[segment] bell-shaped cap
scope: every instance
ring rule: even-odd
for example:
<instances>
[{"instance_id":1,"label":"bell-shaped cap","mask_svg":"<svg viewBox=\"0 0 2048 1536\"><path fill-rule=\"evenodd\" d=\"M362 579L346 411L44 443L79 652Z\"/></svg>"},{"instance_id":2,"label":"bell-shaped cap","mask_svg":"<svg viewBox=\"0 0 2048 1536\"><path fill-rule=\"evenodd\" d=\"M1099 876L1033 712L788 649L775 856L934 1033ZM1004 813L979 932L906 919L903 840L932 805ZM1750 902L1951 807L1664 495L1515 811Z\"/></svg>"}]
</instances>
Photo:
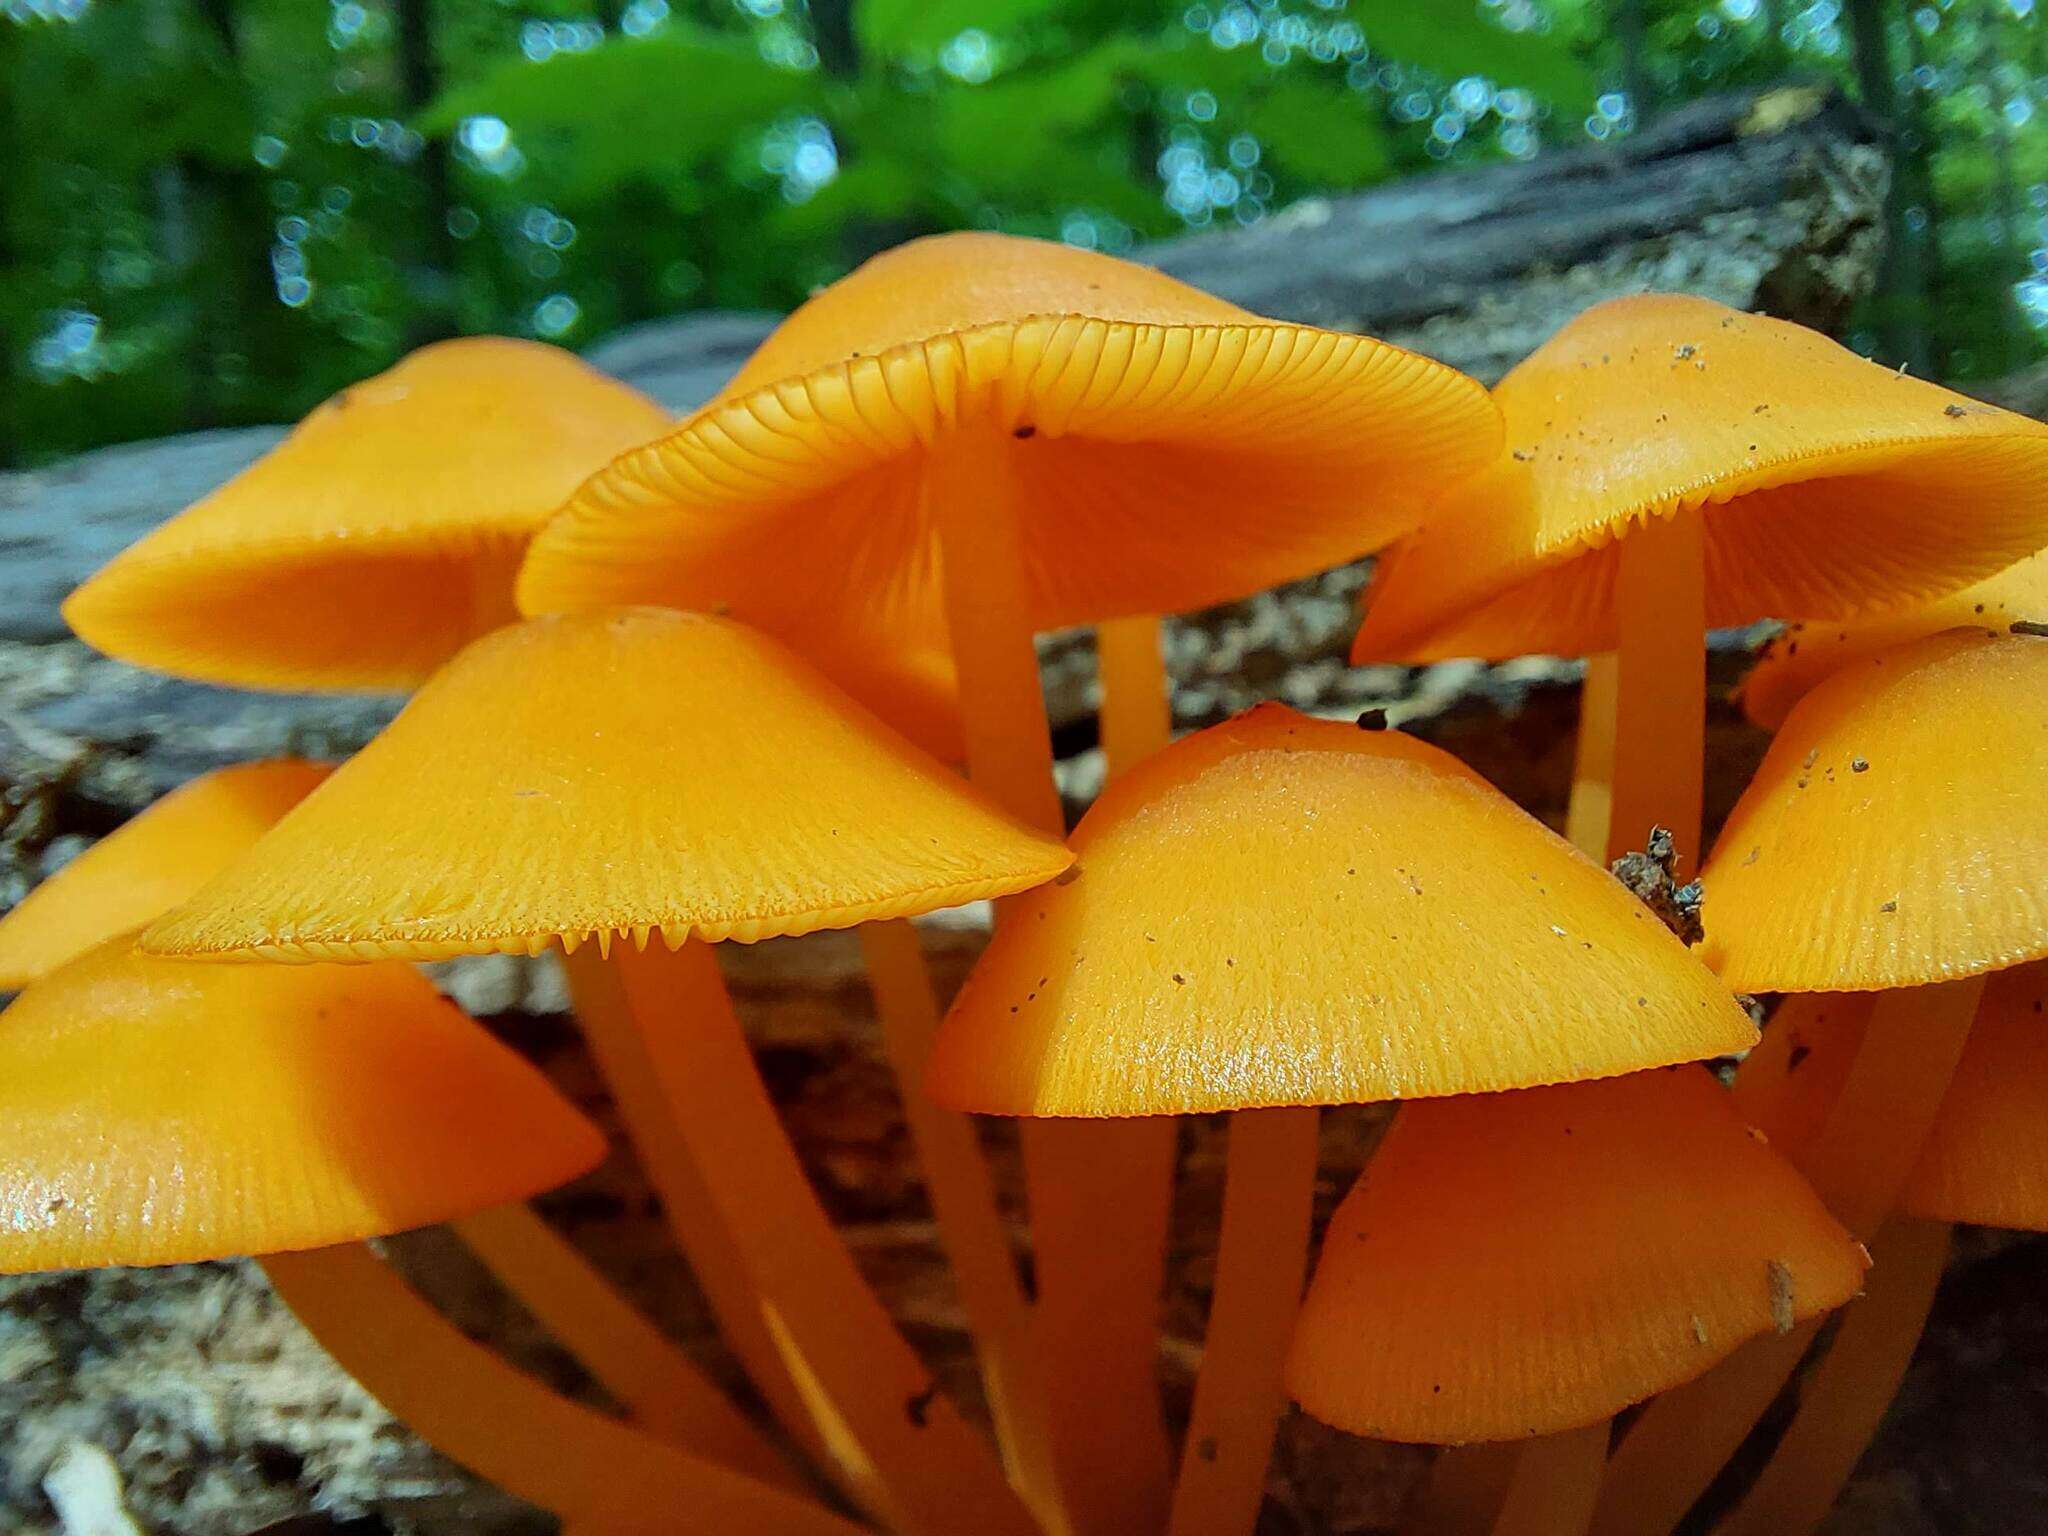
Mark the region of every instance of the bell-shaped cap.
<instances>
[{"instance_id":1,"label":"bell-shaped cap","mask_svg":"<svg viewBox=\"0 0 2048 1536\"><path fill-rule=\"evenodd\" d=\"M135 930L184 900L249 847L328 773L328 766L289 758L223 768L179 787L79 855L0 919L0 991L21 988L114 936Z\"/></svg>"},{"instance_id":2,"label":"bell-shaped cap","mask_svg":"<svg viewBox=\"0 0 2048 1536\"><path fill-rule=\"evenodd\" d=\"M1285 1368L1288 1390L1312 1416L1353 1433L1398 1441L1454 1444L1518 1439L1588 1425L1703 1373L1747 1340L1837 1307L1857 1293L1868 1258L1789 1163L1752 1135L1705 1069L1688 1067L1607 1081L1407 1104L1330 1223Z\"/></svg>"},{"instance_id":3,"label":"bell-shaped cap","mask_svg":"<svg viewBox=\"0 0 2048 1536\"><path fill-rule=\"evenodd\" d=\"M431 680L387 728L192 901L145 932L144 949L171 955L301 960L432 959L482 952L530 953L615 936L752 940L917 913L1022 889L1058 874L1072 861L1066 846L1016 825L769 638L728 620L655 608L533 619L478 640Z\"/></svg>"},{"instance_id":4,"label":"bell-shaped cap","mask_svg":"<svg viewBox=\"0 0 2048 1536\"><path fill-rule=\"evenodd\" d=\"M1703 873L1704 958L1735 991L1856 991L1925 984L1989 972L2048 955L2048 684L2048 639L1953 631L1847 664L1795 706L1726 823Z\"/></svg>"},{"instance_id":5,"label":"bell-shaped cap","mask_svg":"<svg viewBox=\"0 0 2048 1536\"><path fill-rule=\"evenodd\" d=\"M1372 339L1261 319L1144 267L1059 245L988 233L921 239L875 258L792 314L722 395L663 438L619 459L589 481L536 541L520 579L520 604L531 613L641 601L733 613L823 660L851 646L944 647L941 594L922 482L926 449L966 432L1020 519L1031 622L1038 629L1190 608L1239 596L1349 560L1412 528L1438 492L1499 453L1499 416L1478 383L1444 365Z\"/></svg>"},{"instance_id":6,"label":"bell-shaped cap","mask_svg":"<svg viewBox=\"0 0 2048 1536\"><path fill-rule=\"evenodd\" d=\"M1358 730L1269 704L1176 743L1116 780L1075 831L1076 874L1021 899L965 983L937 1038L927 1084L938 1100L960 1110L1019 1115L1123 1116L1359 1102L1477 1092L1604 1076L1746 1049L1756 1031L1725 990L1618 882L1446 753L1396 732Z\"/></svg>"},{"instance_id":7,"label":"bell-shaped cap","mask_svg":"<svg viewBox=\"0 0 2048 1536\"><path fill-rule=\"evenodd\" d=\"M2012 969L1989 978L1977 1015L1919 1162L1901 1192L1899 1208L1911 1217L2030 1231L2048 1231L2048 966L2036 964ZM1786 1155L1797 1160L1816 1136L1852 1067L1870 1018L1869 994L1800 994L1786 999L1736 1077L1736 1107Z\"/></svg>"},{"instance_id":8,"label":"bell-shaped cap","mask_svg":"<svg viewBox=\"0 0 2048 1536\"><path fill-rule=\"evenodd\" d=\"M1833 624L1807 621L1794 622L1769 642L1740 686L1740 703L1749 720L1766 730L1776 730L1799 699L1825 677L1846 664L1902 644L1956 627L1982 628L1988 632L2007 631L2015 622L2042 623L2048 620L2048 551L2041 552L1983 581L1925 605L1868 620Z\"/></svg>"},{"instance_id":9,"label":"bell-shaped cap","mask_svg":"<svg viewBox=\"0 0 2048 1536\"><path fill-rule=\"evenodd\" d=\"M0 1272L179 1263L326 1246L425 1225L538 1193L584 1173L604 1156L604 1138L525 1061L459 1012L410 967L207 966L141 957L124 936L94 950L26 990L0 1018Z\"/></svg>"},{"instance_id":10,"label":"bell-shaped cap","mask_svg":"<svg viewBox=\"0 0 2048 1536\"><path fill-rule=\"evenodd\" d=\"M1493 393L1506 419L1509 456L1449 499L1384 565L1369 591L1354 660L1591 653L1614 648L1617 543L1649 519L1701 511L1708 623L1722 627L1774 616L1834 620L1920 603L1987 577L2048 544L2048 426L1873 364L1810 330L1687 296L1646 295L1603 303L1577 317L1501 381Z\"/></svg>"},{"instance_id":11,"label":"bell-shaped cap","mask_svg":"<svg viewBox=\"0 0 2048 1536\"><path fill-rule=\"evenodd\" d=\"M324 403L267 456L118 556L65 602L64 617L81 637L105 653L155 670L216 683L267 688L400 689L415 685L469 640L514 618L512 582L529 537L579 482L613 456L662 432L672 420L659 405L556 347L505 338L474 338L432 345Z\"/></svg>"}]
</instances>

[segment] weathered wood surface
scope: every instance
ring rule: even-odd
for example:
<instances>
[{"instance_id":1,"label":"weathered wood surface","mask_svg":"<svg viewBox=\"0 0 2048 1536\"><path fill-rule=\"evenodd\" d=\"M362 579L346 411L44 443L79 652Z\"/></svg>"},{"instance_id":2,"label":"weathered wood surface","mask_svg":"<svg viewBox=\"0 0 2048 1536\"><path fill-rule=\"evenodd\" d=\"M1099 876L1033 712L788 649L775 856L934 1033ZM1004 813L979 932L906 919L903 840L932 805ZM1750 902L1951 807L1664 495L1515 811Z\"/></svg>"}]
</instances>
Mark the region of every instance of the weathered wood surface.
<instances>
[{"instance_id":1,"label":"weathered wood surface","mask_svg":"<svg viewBox=\"0 0 2048 1536\"><path fill-rule=\"evenodd\" d=\"M1682 288L1828 325L1872 274L1883 165L1855 118L1837 104L1784 96L1708 103L1629 143L1301 206L1262 230L1182 241L1153 253L1168 268L1258 309L1388 334L1490 378L1587 302L1643 287ZM224 1536L315 1511L370 1518L362 1532L509 1533L547 1527L431 1455L331 1368L246 1265L0 1281L0 1531L58 1531L63 1494L72 1531L90 1530L92 1477L54 1475L67 1451L90 1472L90 1445L110 1452L145 1527L179 1536ZM55 602L111 551L235 471L279 435L262 429L116 448L0 482L0 788L11 796L0 846L23 883L169 784L213 763L285 747L345 752L384 719L388 701L244 696L143 675L63 639ZM738 1004L799 1147L867 1271L949 1386L973 1395L962 1323L939 1261L850 941L829 935L730 953ZM1198 724L1263 696L1322 706L1391 703L1538 814L1561 815L1576 703L1561 664L1345 669L1341 660L1361 573L1353 567L1178 623L1170 638L1179 719ZM1945 1291L1930 1349L1840 1530L1891 1535L2018 1528L1995 1507L2033 1475L2025 1433L1958 1436L1956 1403L2015 1403L2048 1346L2037 1245L1969 1266ZM1281 1436L1267 1529L1308 1533L1387 1532L1426 1454L1349 1438L1292 1415ZM624 1155L548 1203L548 1212L714 1370L729 1371L685 1273L666 1253L637 1172ZM769 323L758 316L699 316L642 327L593 348L593 359L680 409L714 391ZM1183 1409L1209 1279L1220 1165L1215 1122L1188 1122L1162 1364L1172 1402ZM504 961L466 967L456 989L602 1119L610 1112L566 1019L552 969ZM582 1386L572 1367L441 1233L404 1242L408 1267L467 1326L566 1387ZM1060 638L1046 656L1071 792L1084 798L1100 768L1088 750L1092 658L1085 643ZM1721 696L1711 730L1709 802L1725 810L1758 750ZM1328 1117L1321 1196L1326 1210L1370 1147L1377 1116L1348 1110ZM931 933L942 986L957 984L979 935L961 928ZM1969 1488L1949 1473L1967 1459Z\"/></svg>"}]
</instances>

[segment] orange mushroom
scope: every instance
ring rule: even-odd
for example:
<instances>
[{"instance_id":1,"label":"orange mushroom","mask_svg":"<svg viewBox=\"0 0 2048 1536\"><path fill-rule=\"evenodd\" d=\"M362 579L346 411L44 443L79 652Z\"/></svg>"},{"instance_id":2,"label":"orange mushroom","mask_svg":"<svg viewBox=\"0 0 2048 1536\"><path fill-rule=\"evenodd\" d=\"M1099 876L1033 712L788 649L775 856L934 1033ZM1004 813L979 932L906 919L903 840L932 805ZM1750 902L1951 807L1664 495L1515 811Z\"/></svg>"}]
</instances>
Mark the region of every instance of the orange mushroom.
<instances>
[{"instance_id":1,"label":"orange mushroom","mask_svg":"<svg viewBox=\"0 0 2048 1536\"><path fill-rule=\"evenodd\" d=\"M1835 621L1927 601L1988 576L2048 544L2048 427L1867 362L1810 330L1685 296L1646 295L1603 303L1579 316L1500 382L1494 393L1507 421L1510 455L1455 496L1386 561L1369 591L1354 660L1599 653L1590 669L1576 800L1611 857L1641 844L1653 824L1672 829L1687 867L1698 847L1706 629L1776 616Z\"/></svg>"},{"instance_id":2,"label":"orange mushroom","mask_svg":"<svg viewBox=\"0 0 2048 1536\"><path fill-rule=\"evenodd\" d=\"M364 1386L455 1459L562 1516L617 1530L773 1531L798 1536L851 1536L854 1528L813 1505L566 1403L467 1342L360 1245L363 1240L525 1198L583 1173L604 1154L603 1138L525 1062L461 1015L409 967L216 967L142 957L123 935L48 974L0 1015L0 1114L9 1129L0 1161L0 1274L85 1265L160 1265L259 1254L283 1296Z\"/></svg>"},{"instance_id":3,"label":"orange mushroom","mask_svg":"<svg viewBox=\"0 0 2048 1536\"><path fill-rule=\"evenodd\" d=\"M1023 895L963 987L935 1047L928 1083L939 1101L976 1112L1036 1116L1138 1116L1240 1111L1233 1119L1210 1343L1198 1390L1170 1526L1176 1533L1249 1531L1281 1399L1280 1357L1301 1288L1315 1160L1315 1105L1499 1090L1624 1072L1745 1048L1755 1031L1727 994L1621 886L1445 753L1397 734L1353 729L1270 704L1173 745L1115 781L1073 834L1078 875Z\"/></svg>"},{"instance_id":4,"label":"orange mushroom","mask_svg":"<svg viewBox=\"0 0 2048 1536\"><path fill-rule=\"evenodd\" d=\"M341 392L302 421L282 444L232 480L116 557L65 602L65 619L82 638L109 655L182 677L262 688L395 689L415 685L473 637L513 619L512 580L530 535L581 479L612 456L661 432L671 420L659 405L554 347L504 338L469 338L424 347L384 373Z\"/></svg>"},{"instance_id":5,"label":"orange mushroom","mask_svg":"<svg viewBox=\"0 0 2048 1536\"><path fill-rule=\"evenodd\" d=\"M328 773L326 766L288 758L218 769L176 789L75 858L0 919L0 990L17 990L112 937L143 925L190 895L249 846Z\"/></svg>"},{"instance_id":6,"label":"orange mushroom","mask_svg":"<svg viewBox=\"0 0 2048 1536\"><path fill-rule=\"evenodd\" d=\"M968 1520L996 1531L1029 1529L1022 1507L876 1303L817 1203L776 1120L726 996L709 945L897 917L1021 889L1059 873L1071 859L1064 847L1011 825L775 643L730 621L648 608L534 620L477 641L422 690L397 720L232 868L144 937L154 951L221 958L361 959L569 949L587 1026L696 1261L689 1211L704 1207L750 1283L723 1316L744 1353L749 1327L777 1351L842 1480L871 1507L904 1531L940 1531ZM609 972L580 959L624 936ZM642 948L658 932L675 953Z\"/></svg>"},{"instance_id":7,"label":"orange mushroom","mask_svg":"<svg viewBox=\"0 0 2048 1536\"><path fill-rule=\"evenodd\" d=\"M35 890L0 922L0 985L31 982L121 934L159 916L244 852L328 773L327 766L290 759L220 769L174 791L96 844ZM786 1481L789 1473L778 1456L683 1353L641 1317L538 1216L516 1204L455 1218L457 1233L639 1422L728 1465L771 1481Z\"/></svg>"},{"instance_id":8,"label":"orange mushroom","mask_svg":"<svg viewBox=\"0 0 2048 1536\"><path fill-rule=\"evenodd\" d=\"M1820 680L1846 664L1901 644L1959 626L2003 631L2015 623L2048 620L2048 551L2041 552L1989 578L1926 605L1862 621L1829 624L1795 621L1768 643L1741 684L1739 697L1745 715L1762 729L1776 730L1796 702Z\"/></svg>"},{"instance_id":9,"label":"orange mushroom","mask_svg":"<svg viewBox=\"0 0 2048 1536\"><path fill-rule=\"evenodd\" d=\"M1515 1439L1599 1426L1622 1408L1699 1375L1746 1340L1835 1308L1857 1292L1866 1259L1788 1162L1752 1135L1710 1073L1690 1066L1603 1081L1407 1103L1331 1222L1289 1357L1288 1387L1310 1413L1357 1434L1439 1445Z\"/></svg>"},{"instance_id":10,"label":"orange mushroom","mask_svg":"<svg viewBox=\"0 0 2048 1536\"><path fill-rule=\"evenodd\" d=\"M1945 1267L1954 1222L2048 1232L2048 967L2037 964L1997 973L1985 985L1982 1004L1919 1158L1899 1195L1898 1210L1872 1243L1878 1262L1868 1292L1847 1312L1772 1460L1724 1529L1753 1536L1810 1531L1821 1523L1873 1435L1909 1364ZM1736 1078L1737 1103L1796 1162L1822 1132L1828 1109L1848 1079L1870 1021L1870 996L1813 994L1789 997Z\"/></svg>"},{"instance_id":11,"label":"orange mushroom","mask_svg":"<svg viewBox=\"0 0 2048 1536\"><path fill-rule=\"evenodd\" d=\"M1833 1211L1858 1236L1875 1240L1920 1157L1963 1050L1989 974L2048 955L2048 835L2037 812L2048 784L2048 640L1952 630L1844 665L1794 706L1724 828L1704 873L1704 957L1731 987L1748 992L1875 992L1863 1044L1800 1164ZM1811 1331L1755 1345L1719 1373L1653 1406L1620 1445L1595 1530L1603 1536L1639 1536L1672 1528L1795 1370Z\"/></svg>"},{"instance_id":12,"label":"orange mushroom","mask_svg":"<svg viewBox=\"0 0 2048 1536\"><path fill-rule=\"evenodd\" d=\"M1498 449L1498 418L1475 382L1439 364L1369 339L1265 320L1143 267L1058 245L989 234L954 234L914 242L875 258L798 309L721 395L666 437L619 459L585 486L538 539L519 580L528 612L643 600L732 612L819 658L870 651L949 654L958 668L969 773L1007 810L1047 833L1062 830L1032 632L1084 622L1100 625L1104 737L1123 760L1166 736L1156 615L1240 595L1356 557L1413 526L1440 485L1478 468ZM1162 1515L1166 1462L1154 1374L1156 1323L1172 1162L1171 1127L1027 1127L1024 1143L1038 1285L1033 1354L1048 1364L1062 1505L1103 1532L1156 1524Z\"/></svg>"}]
</instances>

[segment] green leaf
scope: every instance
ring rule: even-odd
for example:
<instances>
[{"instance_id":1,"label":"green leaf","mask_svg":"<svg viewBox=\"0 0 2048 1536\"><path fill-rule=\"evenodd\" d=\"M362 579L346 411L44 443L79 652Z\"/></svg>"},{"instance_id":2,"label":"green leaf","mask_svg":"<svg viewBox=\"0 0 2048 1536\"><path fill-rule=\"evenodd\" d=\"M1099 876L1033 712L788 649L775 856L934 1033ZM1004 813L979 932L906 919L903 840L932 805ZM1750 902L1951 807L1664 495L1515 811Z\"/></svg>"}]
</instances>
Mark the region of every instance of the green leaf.
<instances>
[{"instance_id":1,"label":"green leaf","mask_svg":"<svg viewBox=\"0 0 2048 1536\"><path fill-rule=\"evenodd\" d=\"M639 175L661 179L724 150L737 137L814 100L815 78L772 66L750 50L672 27L656 38L607 42L587 52L557 55L541 63L508 61L478 80L446 92L426 109L415 126L429 134L446 134L467 116L490 114L504 119L516 134L556 134L568 141L562 152L549 157L575 191L598 194Z\"/></svg>"},{"instance_id":2,"label":"green leaf","mask_svg":"<svg viewBox=\"0 0 2048 1536\"><path fill-rule=\"evenodd\" d=\"M1265 153L1290 175L1305 182L1330 187L1355 187L1385 178L1392 168L1389 148L1375 114L1362 98L1332 81L1296 76L1279 80L1251 103L1244 115L1247 127L1261 141Z\"/></svg>"},{"instance_id":3,"label":"green leaf","mask_svg":"<svg viewBox=\"0 0 2048 1536\"><path fill-rule=\"evenodd\" d=\"M1120 88L1145 51L1135 39L1115 38L1079 56L1050 67L1027 68L982 85L948 86L940 99L938 127L941 152L961 174L974 177L986 170L1004 176L1017 174L1038 158L1048 139L1098 132L1117 106Z\"/></svg>"},{"instance_id":4,"label":"green leaf","mask_svg":"<svg viewBox=\"0 0 2048 1536\"><path fill-rule=\"evenodd\" d=\"M972 28L994 35L1048 18L1062 9L1065 0L859 0L855 16L856 37L863 51L875 58L934 52L962 32Z\"/></svg>"},{"instance_id":5,"label":"green leaf","mask_svg":"<svg viewBox=\"0 0 2048 1536\"><path fill-rule=\"evenodd\" d=\"M1573 105L1590 101L1599 91L1595 77L1559 37L1533 31L1511 32L1483 16L1473 0L1383 0L1359 18L1373 53L1432 70L1448 79L1479 74L1504 86L1523 87L1548 100Z\"/></svg>"}]
</instances>

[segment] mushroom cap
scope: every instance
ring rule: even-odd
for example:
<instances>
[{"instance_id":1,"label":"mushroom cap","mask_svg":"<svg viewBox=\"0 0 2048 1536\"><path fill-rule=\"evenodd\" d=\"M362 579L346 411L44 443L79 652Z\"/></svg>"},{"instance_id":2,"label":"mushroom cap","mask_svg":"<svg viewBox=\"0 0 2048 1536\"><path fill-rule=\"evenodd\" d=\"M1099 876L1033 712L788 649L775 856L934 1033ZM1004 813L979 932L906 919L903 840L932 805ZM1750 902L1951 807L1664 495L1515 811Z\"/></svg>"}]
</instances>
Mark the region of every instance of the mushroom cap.
<instances>
[{"instance_id":1,"label":"mushroom cap","mask_svg":"<svg viewBox=\"0 0 2048 1536\"><path fill-rule=\"evenodd\" d=\"M423 687L391 725L278 824L251 852L143 936L146 951L185 956L298 960L431 959L483 952L529 953L614 936L751 940L912 914L1022 889L1060 873L1072 860L1064 845L1017 826L772 640L731 621L655 608L533 619L478 640Z\"/></svg>"},{"instance_id":2,"label":"mushroom cap","mask_svg":"<svg viewBox=\"0 0 2048 1536\"><path fill-rule=\"evenodd\" d=\"M209 967L137 955L125 935L77 959L25 991L0 1018L0 1272L189 1262L325 1246L425 1225L546 1190L584 1173L604 1156L604 1138L526 1062L464 1016L409 967Z\"/></svg>"},{"instance_id":3,"label":"mushroom cap","mask_svg":"<svg viewBox=\"0 0 2048 1536\"><path fill-rule=\"evenodd\" d=\"M1174 744L1113 782L1073 835L1078 875L1022 897L965 983L937 1037L927 1079L932 1096L955 1109L1021 1115L1128 1116L1438 1096L1605 1076L1747 1048L1756 1031L1726 991L1618 882L1446 753L1396 732L1367 732L1269 704Z\"/></svg>"},{"instance_id":4,"label":"mushroom cap","mask_svg":"<svg viewBox=\"0 0 2048 1536\"><path fill-rule=\"evenodd\" d=\"M1794 622L1767 644L1740 686L1739 697L1745 714L1756 726L1776 730L1799 699L1822 679L1845 664L1904 643L1956 627L1978 627L1992 632L2008 629L2014 621L2048 621L2048 551L2043 551L1977 584L1921 606L1862 621L1828 624L1806 621Z\"/></svg>"},{"instance_id":5,"label":"mushroom cap","mask_svg":"<svg viewBox=\"0 0 2048 1536\"><path fill-rule=\"evenodd\" d=\"M1386 560L1369 590L1353 659L1428 660L1541 652L1574 655L1613 649L1616 543L1649 518L1702 509L1708 623L1722 627L1779 615L1831 620L1924 602L1988 576L2048 544L2048 426L1873 364L1811 330L1690 297L1653 294L1605 302L1578 316L1502 380L1493 393L1506 419L1509 454L1487 475L1467 483Z\"/></svg>"},{"instance_id":6,"label":"mushroom cap","mask_svg":"<svg viewBox=\"0 0 2048 1536\"><path fill-rule=\"evenodd\" d=\"M1597 1082L1406 1105L1330 1223L1285 1368L1288 1390L1312 1416L1353 1433L1397 1441L1443 1443L1510 1440L1588 1425L1703 1373L1749 1339L1849 1301L1869 1261L1792 1166L1749 1132L1709 1072L1689 1067Z\"/></svg>"},{"instance_id":7,"label":"mushroom cap","mask_svg":"<svg viewBox=\"0 0 2048 1536\"><path fill-rule=\"evenodd\" d=\"M317 407L278 447L216 491L125 550L67 599L64 617L79 635L106 654L155 670L216 683L267 688L398 689L415 685L473 637L513 619L512 581L528 538L585 476L614 455L663 431L672 419L659 405L558 348L506 338L472 338L431 345Z\"/></svg>"},{"instance_id":8,"label":"mushroom cap","mask_svg":"<svg viewBox=\"0 0 2048 1536\"><path fill-rule=\"evenodd\" d=\"M1994 971L2048 954L2048 639L1951 631L1845 665L1795 705L1730 816L1703 871L1705 939L1700 954L1735 991L1858 991L1926 984Z\"/></svg>"},{"instance_id":9,"label":"mushroom cap","mask_svg":"<svg viewBox=\"0 0 2048 1536\"><path fill-rule=\"evenodd\" d=\"M180 786L79 855L0 919L0 990L18 990L116 935L133 931L189 897L248 847L328 774L328 766L289 758L225 767Z\"/></svg>"},{"instance_id":10,"label":"mushroom cap","mask_svg":"<svg viewBox=\"0 0 2048 1536\"><path fill-rule=\"evenodd\" d=\"M664 437L618 459L587 482L537 540L519 579L520 604L531 613L640 601L730 612L821 658L849 647L945 648L941 593L920 479L924 448L957 430L984 430L1015 479L1032 625L1040 630L1228 600L1354 558L1412 527L1443 485L1486 464L1500 450L1499 416L1477 382L1437 362L1368 338L1261 319L1144 267L1054 244L993 234L955 234L918 240L877 257L794 312L723 394Z\"/></svg>"},{"instance_id":11,"label":"mushroom cap","mask_svg":"<svg viewBox=\"0 0 2048 1536\"><path fill-rule=\"evenodd\" d=\"M2048 1231L2048 966L2030 964L1990 977L1964 1049L1920 1159L1900 1195L1900 1209L1911 1217L2030 1231ZM1736 1106L1783 1152L1796 1159L1812 1142L1850 1071L1870 1018L1869 994L1800 994L1787 998L1735 1079Z\"/></svg>"}]
</instances>

